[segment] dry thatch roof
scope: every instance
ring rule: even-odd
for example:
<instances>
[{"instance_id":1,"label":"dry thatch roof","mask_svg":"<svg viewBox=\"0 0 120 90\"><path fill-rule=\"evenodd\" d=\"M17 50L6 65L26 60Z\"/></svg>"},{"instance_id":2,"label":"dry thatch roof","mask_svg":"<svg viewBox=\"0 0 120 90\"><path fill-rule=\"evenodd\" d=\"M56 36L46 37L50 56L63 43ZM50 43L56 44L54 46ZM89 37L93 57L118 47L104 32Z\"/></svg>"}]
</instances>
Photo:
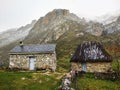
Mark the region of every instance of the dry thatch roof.
<instances>
[{"instance_id":1,"label":"dry thatch roof","mask_svg":"<svg viewBox=\"0 0 120 90\"><path fill-rule=\"evenodd\" d=\"M87 41L89 42L84 42L78 46L73 56L70 61L71 62L108 62L112 61L112 56L107 53L104 48L102 44L103 43L92 41Z\"/></svg>"}]
</instances>

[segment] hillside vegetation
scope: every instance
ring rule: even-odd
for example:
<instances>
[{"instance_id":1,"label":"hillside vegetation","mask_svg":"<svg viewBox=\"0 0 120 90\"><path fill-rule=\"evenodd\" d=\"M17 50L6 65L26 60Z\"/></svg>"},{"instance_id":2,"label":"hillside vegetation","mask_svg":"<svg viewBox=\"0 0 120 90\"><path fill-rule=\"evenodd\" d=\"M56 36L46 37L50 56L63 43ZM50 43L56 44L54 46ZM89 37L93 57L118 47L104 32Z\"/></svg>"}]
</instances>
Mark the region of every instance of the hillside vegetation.
<instances>
[{"instance_id":1,"label":"hillside vegetation","mask_svg":"<svg viewBox=\"0 0 120 90\"><path fill-rule=\"evenodd\" d=\"M61 84L61 80L65 73L69 71L70 69L70 60L76 49L78 45L84 41L93 41L102 42L105 48L109 54L113 56L113 70L119 72L120 68L118 68L118 66L120 67L120 28L119 30L120 24L120 17L115 21L107 25L104 25L100 23L92 21L88 22L84 19L78 18L75 14L71 13L67 10L63 9L56 9L46 14L46 15L35 22L34 26L32 26L30 30L22 29L21 27L20 31L24 31L24 32L29 31L24 35L24 34L25 33L19 33L20 36L23 36L20 34L23 34L24 38L23 41L24 44L44 44L53 43L57 45L56 47L57 59L57 67L56 72L49 72L51 73L45 72L26 72L8 71L9 59L9 51L14 47L19 44L21 37L20 38L15 41L10 41L12 43L8 43L2 47L0 47L0 90L57 90L57 89ZM86 76L82 78L78 77L78 88L81 90L119 90L120 88L120 81L118 80L94 79L92 74L86 74ZM72 86L74 89L75 87L74 82ZM11 34L10 38L14 38L14 34L13 37ZM19 31L16 31L16 33L19 32ZM9 41L9 37L8 40Z\"/></svg>"}]
</instances>

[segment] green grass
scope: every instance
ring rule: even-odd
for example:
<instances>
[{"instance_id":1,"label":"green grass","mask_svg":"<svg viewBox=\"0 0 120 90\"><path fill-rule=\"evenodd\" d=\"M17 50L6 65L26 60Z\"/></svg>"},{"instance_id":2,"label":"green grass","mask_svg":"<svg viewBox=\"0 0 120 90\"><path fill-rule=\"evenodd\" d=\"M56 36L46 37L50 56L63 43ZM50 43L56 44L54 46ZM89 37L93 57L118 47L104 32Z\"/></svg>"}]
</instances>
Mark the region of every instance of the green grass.
<instances>
[{"instance_id":1,"label":"green grass","mask_svg":"<svg viewBox=\"0 0 120 90\"><path fill-rule=\"evenodd\" d=\"M0 90L57 90L58 88L61 84L61 78L63 77L64 73L48 73L32 72L0 72ZM89 73L85 75L86 76L82 78L78 77L77 80L78 80L77 83L79 89L82 90L119 90L120 88L120 81L116 80L111 80L99 79L95 79L93 75L94 74ZM73 81L72 87L75 88L75 84Z\"/></svg>"},{"instance_id":2,"label":"green grass","mask_svg":"<svg viewBox=\"0 0 120 90\"><path fill-rule=\"evenodd\" d=\"M61 78L63 74L53 73L48 73L50 74L45 73L41 73L25 72L1 72L0 75L0 90L57 90L58 87L61 83Z\"/></svg>"},{"instance_id":3,"label":"green grass","mask_svg":"<svg viewBox=\"0 0 120 90\"><path fill-rule=\"evenodd\" d=\"M120 90L120 81L114 81L102 79L95 79L92 74L86 74L85 77L82 78L78 77L77 80L78 80L77 83L78 87L76 87L80 90ZM75 87L75 83L72 84L73 88L77 88Z\"/></svg>"},{"instance_id":4,"label":"green grass","mask_svg":"<svg viewBox=\"0 0 120 90\"><path fill-rule=\"evenodd\" d=\"M49 43L56 43L57 45L56 49L57 55L57 72L62 73L60 74L52 74L48 75L43 73L37 73L19 72L0 72L0 90L57 90L57 88L61 83L61 78L57 79L62 74L69 71L70 67L70 62L69 62L72 56L71 55L72 53L73 55L77 47L81 42L86 41L98 41L103 42L104 46L106 47L110 47L110 48L114 46L113 43L114 41L119 42L120 40L120 33L113 34L109 35L102 36L100 37L96 37L87 33L85 33L84 31L86 26L77 24L74 22L64 22L67 23L71 23L69 26L69 30L61 36L58 40ZM94 79L92 75L88 75L88 73L85 78L79 79L79 88L82 90L118 90L118 81L112 81L106 80ZM2 56L1 60L6 64L7 67L9 59L8 51L12 48L17 45L19 41L18 41L11 44L0 49L2 52L1 56ZM35 36L30 38L29 40L27 39L23 42L26 44L37 44L41 42L39 40L42 34L39 34ZM117 63L115 62L113 62L113 70L117 70ZM84 35L85 36L76 37L76 34L83 32L84 32ZM108 50L109 53L113 56L114 56L115 52ZM64 28L65 24L61 25L61 28ZM22 80L22 78L25 78L25 80ZM118 54L119 55L120 55L119 51ZM116 47L116 44L115 45ZM117 46L118 48L118 45Z\"/></svg>"}]
</instances>

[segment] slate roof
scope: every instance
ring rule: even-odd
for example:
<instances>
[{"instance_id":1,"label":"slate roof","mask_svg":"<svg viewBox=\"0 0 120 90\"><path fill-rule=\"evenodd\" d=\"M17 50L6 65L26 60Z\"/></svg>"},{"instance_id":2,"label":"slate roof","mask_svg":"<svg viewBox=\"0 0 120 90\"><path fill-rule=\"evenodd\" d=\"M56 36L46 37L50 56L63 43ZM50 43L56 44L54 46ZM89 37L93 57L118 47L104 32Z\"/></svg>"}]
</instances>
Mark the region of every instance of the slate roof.
<instances>
[{"instance_id":1,"label":"slate roof","mask_svg":"<svg viewBox=\"0 0 120 90\"><path fill-rule=\"evenodd\" d=\"M92 41L87 41L89 42L84 42L79 45L76 50L70 61L71 62L111 62L112 60L112 56L107 53L104 48L102 44L103 43Z\"/></svg>"},{"instance_id":2,"label":"slate roof","mask_svg":"<svg viewBox=\"0 0 120 90\"><path fill-rule=\"evenodd\" d=\"M10 49L10 53L53 53L55 51L56 45L54 44L46 44L44 45L28 45L18 46L14 47L11 51Z\"/></svg>"}]
</instances>

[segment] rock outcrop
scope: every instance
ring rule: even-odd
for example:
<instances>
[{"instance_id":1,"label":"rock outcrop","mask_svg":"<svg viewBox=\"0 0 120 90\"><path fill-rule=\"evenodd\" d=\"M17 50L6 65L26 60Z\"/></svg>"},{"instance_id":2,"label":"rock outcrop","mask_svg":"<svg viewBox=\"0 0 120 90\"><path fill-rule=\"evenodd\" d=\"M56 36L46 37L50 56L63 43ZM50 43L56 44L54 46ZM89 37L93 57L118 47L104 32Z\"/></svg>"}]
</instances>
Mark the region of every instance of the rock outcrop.
<instances>
[{"instance_id":1,"label":"rock outcrop","mask_svg":"<svg viewBox=\"0 0 120 90\"><path fill-rule=\"evenodd\" d=\"M110 34L116 32L120 32L120 16L119 16L116 21L113 22L105 25L103 26L105 27L104 34Z\"/></svg>"},{"instance_id":2,"label":"rock outcrop","mask_svg":"<svg viewBox=\"0 0 120 90\"><path fill-rule=\"evenodd\" d=\"M104 28L105 27L101 24L97 22L96 23L94 22L89 22L88 25L86 32L87 32L93 35L97 36L101 36L103 32Z\"/></svg>"}]
</instances>

